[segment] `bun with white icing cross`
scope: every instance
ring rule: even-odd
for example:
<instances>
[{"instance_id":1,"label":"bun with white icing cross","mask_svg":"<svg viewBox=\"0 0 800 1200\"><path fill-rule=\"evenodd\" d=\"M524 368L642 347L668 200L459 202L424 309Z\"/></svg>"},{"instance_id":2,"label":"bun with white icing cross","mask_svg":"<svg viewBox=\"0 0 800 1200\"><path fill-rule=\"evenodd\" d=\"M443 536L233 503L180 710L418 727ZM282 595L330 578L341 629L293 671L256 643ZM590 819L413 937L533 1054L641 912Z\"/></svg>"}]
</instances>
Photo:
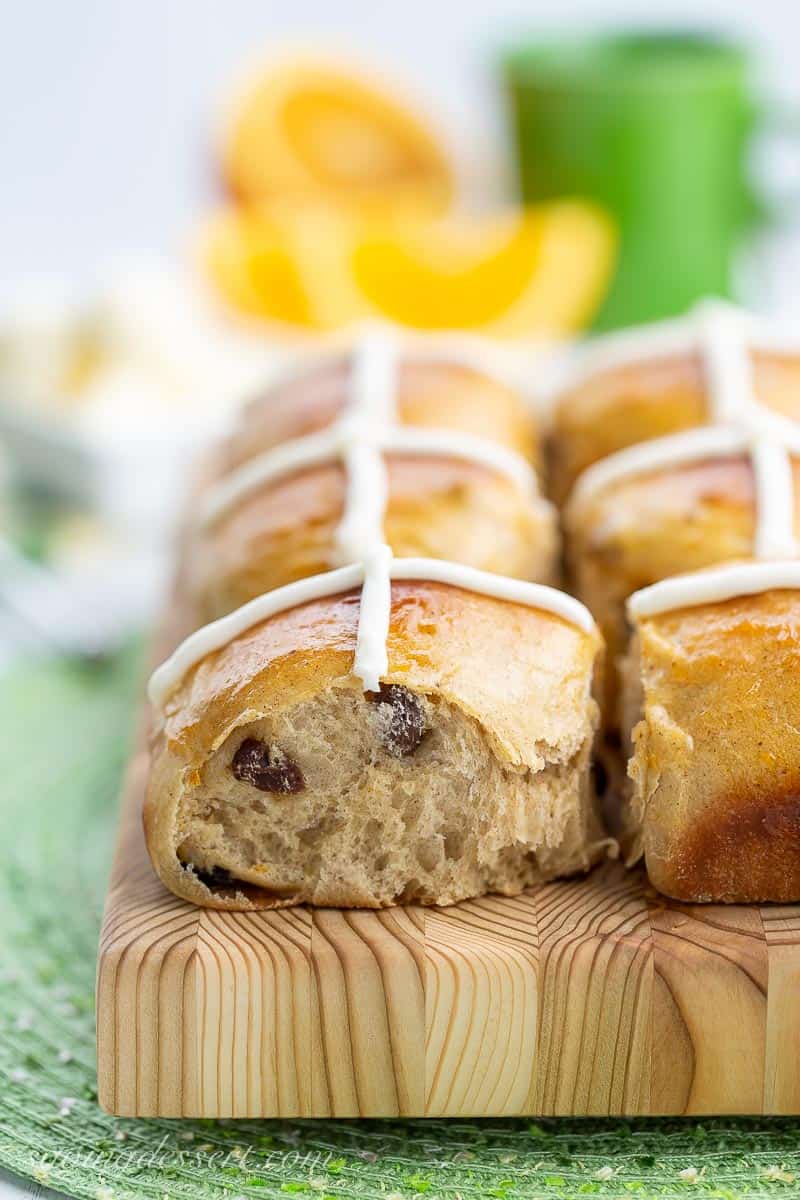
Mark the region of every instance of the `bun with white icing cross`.
<instances>
[{"instance_id":1,"label":"bun with white icing cross","mask_svg":"<svg viewBox=\"0 0 800 1200\"><path fill-rule=\"evenodd\" d=\"M537 439L535 424L518 395L492 376L416 350L414 358L381 330L372 332L346 360L334 355L310 370L307 395L291 376L246 412L240 432L230 441L222 461L228 467L200 502L187 565L200 620L211 620L273 588L353 560L369 543L386 540L397 555L444 558L494 572L549 583L557 583L558 563L554 508L541 496L535 467ZM275 426L288 435L286 440L270 444L269 404Z\"/></svg>"},{"instance_id":2,"label":"bun with white icing cross","mask_svg":"<svg viewBox=\"0 0 800 1200\"><path fill-rule=\"evenodd\" d=\"M615 453L594 460L576 479L565 512L567 555L575 589L596 615L607 642L611 664L604 697L607 744L621 731L630 779L622 815L631 862L643 851L652 883L673 896L688 901L800 900L800 739L792 716L800 699L797 664L800 659L800 563L797 559L800 512L800 424L800 343L723 306L712 305L685 322L599 344L578 369L578 400L568 416L562 399L560 428L586 420L591 396L613 416L602 431L607 442L632 435ZM567 441L560 466L586 458L590 443Z\"/></svg>"},{"instance_id":3,"label":"bun with white icing cross","mask_svg":"<svg viewBox=\"0 0 800 1200\"><path fill-rule=\"evenodd\" d=\"M379 554L370 561L310 579L268 595L195 636L152 678L151 695L164 712L158 723L145 817L148 846L159 875L174 892L200 904L240 909L306 902L322 905L377 907L399 902L448 903L489 891L513 894L538 880L585 869L603 852L604 841L590 792L589 763L597 710L590 693L599 638L587 611L564 593L431 560L396 560Z\"/></svg>"},{"instance_id":4,"label":"bun with white icing cross","mask_svg":"<svg viewBox=\"0 0 800 1200\"><path fill-rule=\"evenodd\" d=\"M567 556L574 589L599 620L612 665L625 650L629 628L624 610L627 597L634 591L669 576L733 560L751 558L792 558L796 552L796 530L800 528L800 427L777 430L722 425L701 428L643 443L603 459L580 476L565 512ZM606 728L616 727L616 672L611 668L606 675Z\"/></svg>"},{"instance_id":5,"label":"bun with white icing cross","mask_svg":"<svg viewBox=\"0 0 800 1200\"><path fill-rule=\"evenodd\" d=\"M591 691L601 642L589 612L571 596L528 579L551 575L556 547L549 507L537 495L529 420L517 396L470 368L434 361L408 369L381 333L368 336L347 366L335 361L331 378L315 376L306 402L299 383L297 408L276 406L276 423L290 439L268 446L267 417L258 410L250 456L242 433L228 447L230 469L198 500L183 576L186 608L217 619L195 631L153 675L149 689L156 716L145 820L148 848L159 875L177 895L213 907L245 909L297 903L376 907L400 902L442 904L491 891L514 894L535 881L585 869L605 851L590 781L590 757L598 710ZM302 504L318 494L323 472L334 473L340 484L318 520ZM276 498L291 483L294 502Z\"/></svg>"},{"instance_id":6,"label":"bun with white icing cross","mask_svg":"<svg viewBox=\"0 0 800 1200\"><path fill-rule=\"evenodd\" d=\"M628 769L633 784L625 821L633 837L631 856L644 853L651 882L667 894L686 901L735 902L796 902L800 897L800 625L800 561L732 563L654 585L631 597L629 609L636 632L626 663L626 702L632 754Z\"/></svg>"},{"instance_id":7,"label":"bun with white icing cross","mask_svg":"<svg viewBox=\"0 0 800 1200\"><path fill-rule=\"evenodd\" d=\"M760 407L762 423L766 414L782 424L782 418L800 419L800 336L796 329L786 329L716 301L705 301L684 318L604 336L576 350L561 373L557 395L553 401L551 451L551 482L555 499L564 503L580 473L607 456L642 442L705 425L717 425L741 418L743 403L742 383Z\"/></svg>"}]
</instances>

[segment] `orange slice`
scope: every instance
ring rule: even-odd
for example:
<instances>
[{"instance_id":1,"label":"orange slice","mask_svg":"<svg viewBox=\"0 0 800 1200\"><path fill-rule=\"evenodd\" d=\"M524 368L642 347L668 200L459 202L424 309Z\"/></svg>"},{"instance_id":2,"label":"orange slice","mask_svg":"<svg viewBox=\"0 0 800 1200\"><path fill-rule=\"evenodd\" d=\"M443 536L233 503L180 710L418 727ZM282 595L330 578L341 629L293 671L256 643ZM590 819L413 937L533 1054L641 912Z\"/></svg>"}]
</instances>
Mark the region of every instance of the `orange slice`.
<instances>
[{"instance_id":1,"label":"orange slice","mask_svg":"<svg viewBox=\"0 0 800 1200\"><path fill-rule=\"evenodd\" d=\"M558 337L587 325L605 295L615 257L615 234L603 211L579 202L558 202L503 216L439 221L365 218L310 211L280 217L230 211L208 226L204 260L219 291L234 308L248 315L318 330L333 330L365 318L380 318L418 330L466 330L504 337Z\"/></svg>"},{"instance_id":2,"label":"orange slice","mask_svg":"<svg viewBox=\"0 0 800 1200\"><path fill-rule=\"evenodd\" d=\"M245 315L315 329L318 323L312 308L312 300L305 288L286 233L277 222L241 213L233 217L222 215L210 224L204 236L204 255L207 267L222 296L236 310Z\"/></svg>"},{"instance_id":3,"label":"orange slice","mask_svg":"<svg viewBox=\"0 0 800 1200\"><path fill-rule=\"evenodd\" d=\"M504 217L410 226L401 232L370 230L354 251L353 269L357 285L371 308L389 320L422 329L460 328L513 335L562 333L584 324L599 303L609 276L613 251L613 236L609 223L600 211L578 203L555 203Z\"/></svg>"},{"instance_id":4,"label":"orange slice","mask_svg":"<svg viewBox=\"0 0 800 1200\"><path fill-rule=\"evenodd\" d=\"M323 209L302 210L298 215L279 210L267 214L231 209L213 218L201 233L200 252L202 263L219 293L232 310L250 318L308 331L336 329L364 316L364 301L354 292L350 263L354 242L353 222L345 215Z\"/></svg>"},{"instance_id":5,"label":"orange slice","mask_svg":"<svg viewBox=\"0 0 800 1200\"><path fill-rule=\"evenodd\" d=\"M310 58L296 58L264 67L234 101L223 135L222 154L224 174L231 192L240 203L265 205L275 200L313 199L371 208L410 206L440 211L449 203L453 192L452 170L442 145L419 114L380 82L339 62Z\"/></svg>"}]
</instances>

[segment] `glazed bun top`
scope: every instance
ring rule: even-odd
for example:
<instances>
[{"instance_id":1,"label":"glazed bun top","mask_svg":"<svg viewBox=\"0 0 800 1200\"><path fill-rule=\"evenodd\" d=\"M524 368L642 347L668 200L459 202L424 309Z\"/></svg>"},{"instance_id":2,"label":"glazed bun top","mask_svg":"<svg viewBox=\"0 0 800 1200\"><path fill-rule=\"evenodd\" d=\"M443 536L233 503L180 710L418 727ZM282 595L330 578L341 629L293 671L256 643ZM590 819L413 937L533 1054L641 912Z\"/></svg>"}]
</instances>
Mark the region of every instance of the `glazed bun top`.
<instances>
[{"instance_id":1,"label":"glazed bun top","mask_svg":"<svg viewBox=\"0 0 800 1200\"><path fill-rule=\"evenodd\" d=\"M398 424L458 430L506 447L535 464L539 462L539 435L534 418L519 393L501 378L475 364L459 362L455 351L438 359L430 353L408 351L400 354L395 381L395 401ZM227 449L225 468L229 469L277 445L318 431L332 424L347 406L353 383L354 353L338 353L293 372L274 384L246 408L239 431L234 434Z\"/></svg>"},{"instance_id":2,"label":"glazed bun top","mask_svg":"<svg viewBox=\"0 0 800 1200\"><path fill-rule=\"evenodd\" d=\"M705 306L686 319L600 339L577 359L555 401L553 411L553 486L557 499L564 501L581 472L605 457L632 445L708 424L725 424L731 415L726 409L728 395L738 396L745 373L752 399L763 411L800 421L800 339L787 333L769 333L744 314L724 306Z\"/></svg>"}]
</instances>

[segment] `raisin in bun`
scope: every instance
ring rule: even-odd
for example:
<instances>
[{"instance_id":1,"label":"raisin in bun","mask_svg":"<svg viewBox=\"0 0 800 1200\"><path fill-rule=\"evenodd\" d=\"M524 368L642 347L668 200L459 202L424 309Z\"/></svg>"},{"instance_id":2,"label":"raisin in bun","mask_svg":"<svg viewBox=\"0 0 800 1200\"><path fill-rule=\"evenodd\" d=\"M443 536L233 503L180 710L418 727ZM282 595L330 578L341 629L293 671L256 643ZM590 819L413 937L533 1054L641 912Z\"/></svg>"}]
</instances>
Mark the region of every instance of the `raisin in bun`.
<instances>
[{"instance_id":1,"label":"raisin in bun","mask_svg":"<svg viewBox=\"0 0 800 1200\"><path fill-rule=\"evenodd\" d=\"M297 903L377 907L400 902L446 904L489 891L512 894L541 879L585 869L601 852L603 843L591 796L589 761L597 710L590 693L600 637L551 612L440 583L396 580L392 585L387 669L371 693L352 674L362 600L358 591L322 597L272 616L202 657L181 677L156 719L152 768L144 814L148 848L159 876L174 893L201 905L242 910Z\"/></svg>"},{"instance_id":2,"label":"raisin in bun","mask_svg":"<svg viewBox=\"0 0 800 1200\"><path fill-rule=\"evenodd\" d=\"M777 574L793 571L795 587L742 595L636 618L636 635L625 664L625 712L633 753L629 768L632 786L627 824L634 840L632 857L643 851L650 880L661 891L680 900L743 903L800 901L800 670L800 563L776 565ZM748 564L745 573L771 567L767 564Z\"/></svg>"}]
</instances>

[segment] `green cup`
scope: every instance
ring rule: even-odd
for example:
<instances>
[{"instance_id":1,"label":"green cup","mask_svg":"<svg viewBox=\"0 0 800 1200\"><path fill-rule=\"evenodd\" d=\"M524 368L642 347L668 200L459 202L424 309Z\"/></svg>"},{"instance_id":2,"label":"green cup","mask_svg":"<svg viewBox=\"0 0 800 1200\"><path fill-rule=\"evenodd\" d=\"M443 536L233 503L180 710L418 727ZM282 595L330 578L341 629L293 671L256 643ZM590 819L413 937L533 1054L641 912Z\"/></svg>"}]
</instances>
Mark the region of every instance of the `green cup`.
<instances>
[{"instance_id":1,"label":"green cup","mask_svg":"<svg viewBox=\"0 0 800 1200\"><path fill-rule=\"evenodd\" d=\"M615 277L594 328L607 329L677 315L703 295L731 296L734 259L749 231L764 215L751 190L747 174L749 145L758 123L748 56L742 48L717 38L695 33L642 33L517 44L504 52L502 66L516 138L522 199L527 203L568 196L592 199L608 210L620 228L620 255Z\"/></svg>"}]
</instances>

